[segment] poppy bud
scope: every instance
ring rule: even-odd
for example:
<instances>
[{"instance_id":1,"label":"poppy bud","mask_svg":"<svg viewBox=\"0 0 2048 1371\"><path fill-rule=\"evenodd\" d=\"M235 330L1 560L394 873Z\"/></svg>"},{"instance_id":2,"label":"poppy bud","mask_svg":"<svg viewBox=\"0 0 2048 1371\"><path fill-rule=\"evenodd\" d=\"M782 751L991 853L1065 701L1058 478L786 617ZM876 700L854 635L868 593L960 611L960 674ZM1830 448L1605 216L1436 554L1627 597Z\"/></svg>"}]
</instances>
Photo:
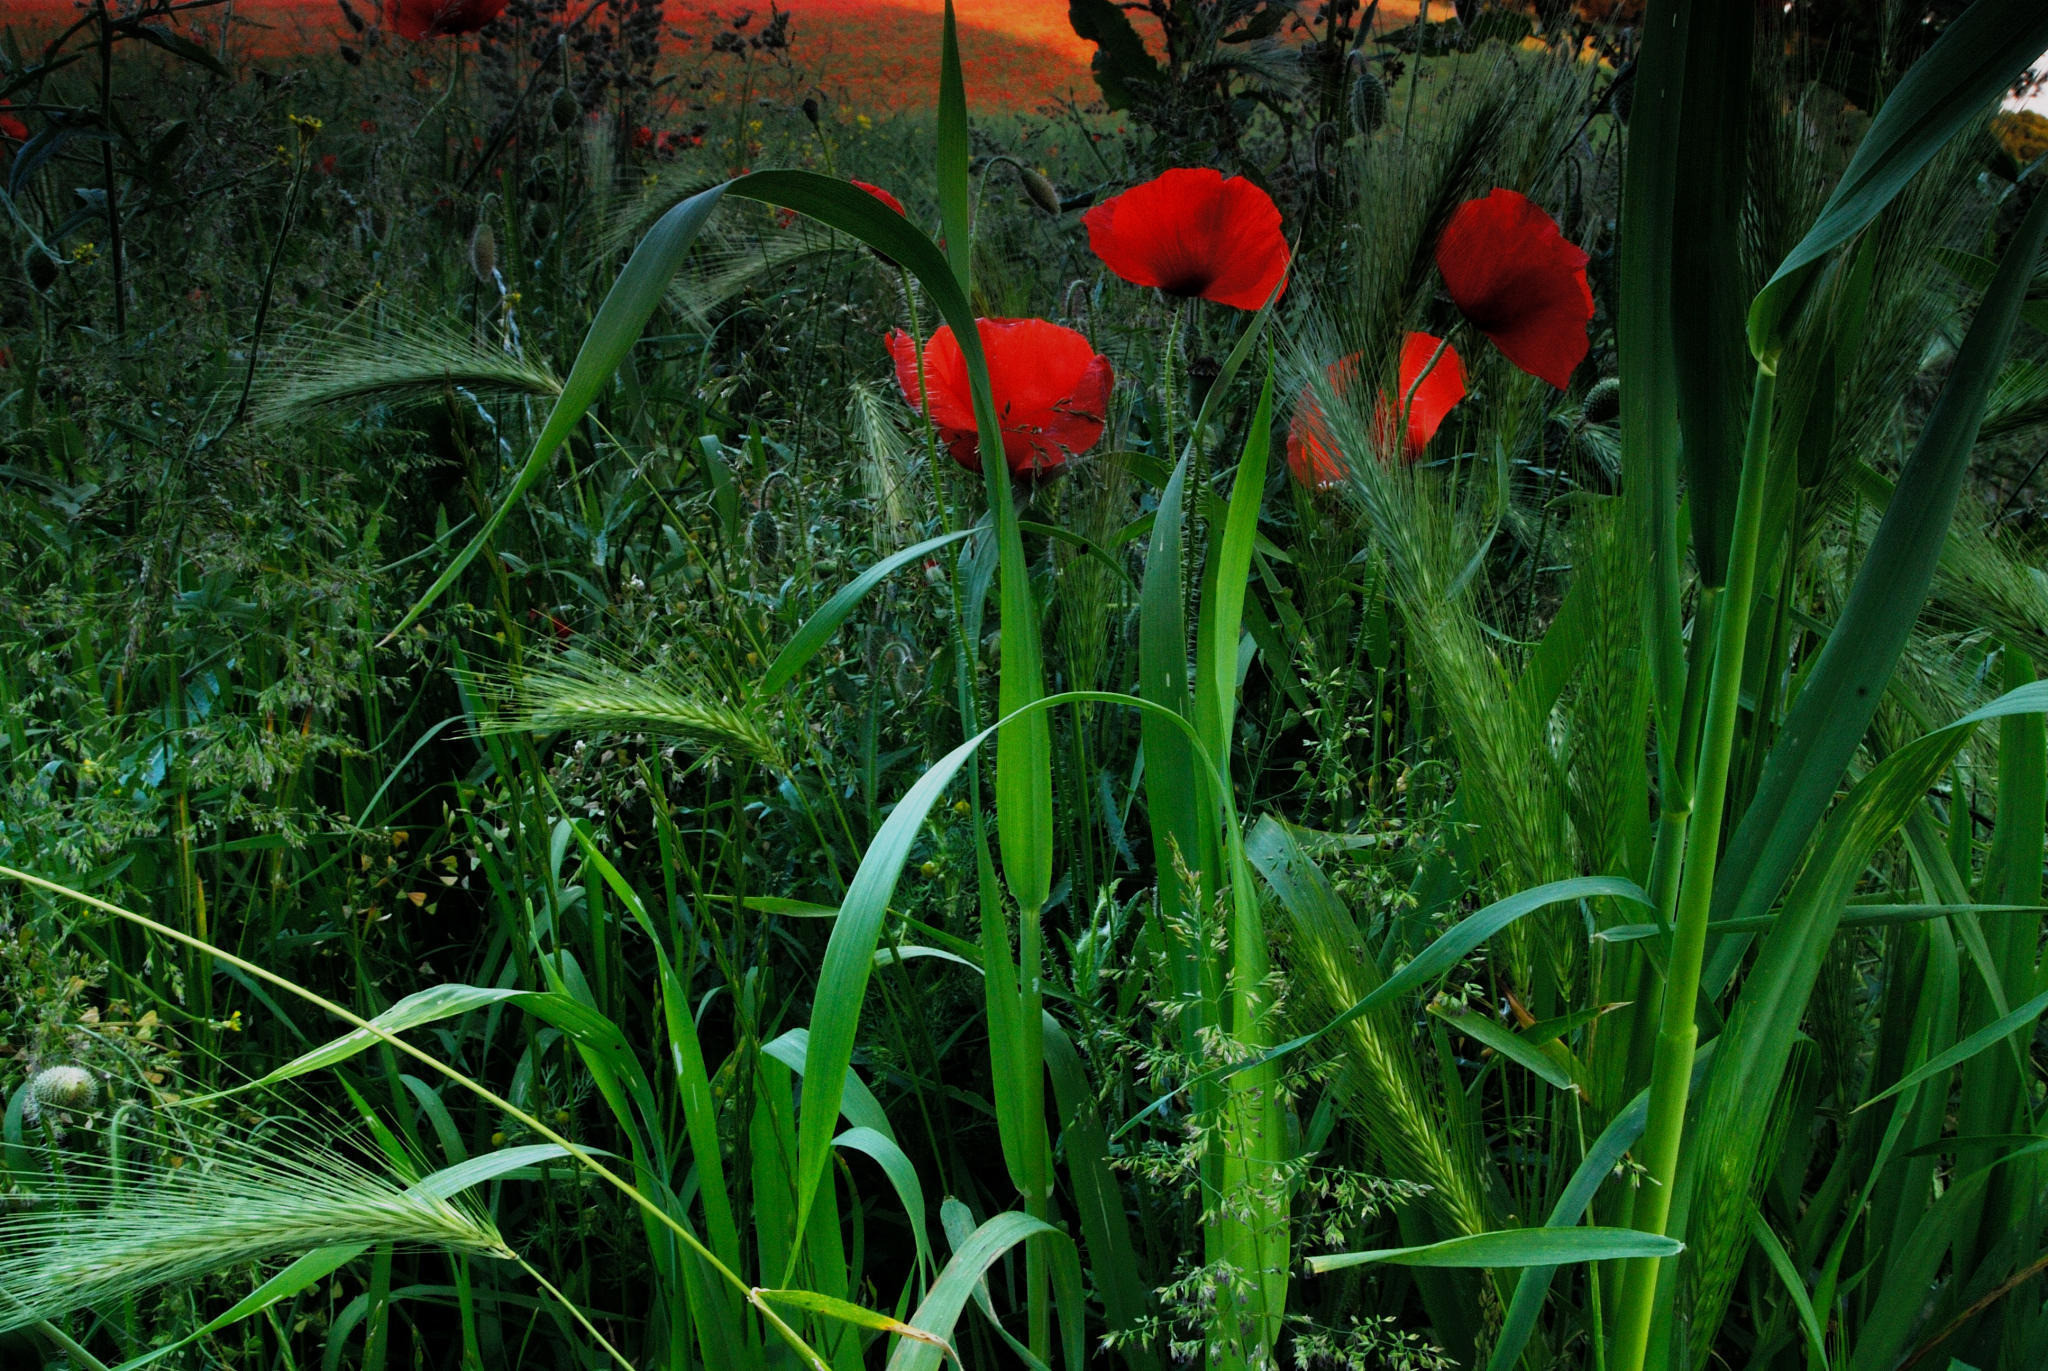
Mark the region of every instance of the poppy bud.
<instances>
[{"instance_id":1,"label":"poppy bud","mask_svg":"<svg viewBox=\"0 0 2048 1371\"><path fill-rule=\"evenodd\" d=\"M32 285L39 291L47 291L52 288L58 279L59 267L55 259L43 250L31 248L25 256L23 264L25 272Z\"/></svg>"},{"instance_id":2,"label":"poppy bud","mask_svg":"<svg viewBox=\"0 0 2048 1371\"><path fill-rule=\"evenodd\" d=\"M479 284L490 284L494 277L497 264L497 247L494 233L488 219L480 219L469 241L468 248L468 263Z\"/></svg>"},{"instance_id":3,"label":"poppy bud","mask_svg":"<svg viewBox=\"0 0 2048 1371\"><path fill-rule=\"evenodd\" d=\"M349 66L360 66L362 59L362 55L358 50L346 44L339 44L337 50L339 54Z\"/></svg>"},{"instance_id":4,"label":"poppy bud","mask_svg":"<svg viewBox=\"0 0 2048 1371\"><path fill-rule=\"evenodd\" d=\"M1031 168L1021 168L1021 177L1023 185L1031 201L1049 214L1057 216L1061 211L1060 197L1055 186L1046 176Z\"/></svg>"},{"instance_id":5,"label":"poppy bud","mask_svg":"<svg viewBox=\"0 0 2048 1371\"><path fill-rule=\"evenodd\" d=\"M771 566L778 560L781 548L779 526L771 511L764 509L756 512L748 523L748 540L752 551L758 563L764 566Z\"/></svg>"},{"instance_id":6,"label":"poppy bud","mask_svg":"<svg viewBox=\"0 0 2048 1371\"><path fill-rule=\"evenodd\" d=\"M550 211L545 206L535 205L530 220L530 233L535 241L544 241L551 236L554 227Z\"/></svg>"},{"instance_id":7,"label":"poppy bud","mask_svg":"<svg viewBox=\"0 0 2048 1371\"><path fill-rule=\"evenodd\" d=\"M551 121L558 132L565 132L574 126L581 112L580 103L569 89L565 87L558 90L553 98L550 108Z\"/></svg>"},{"instance_id":8,"label":"poppy bud","mask_svg":"<svg viewBox=\"0 0 2048 1371\"><path fill-rule=\"evenodd\" d=\"M808 96L802 101L801 108L804 115L814 128L818 126L820 121L820 106L816 97Z\"/></svg>"},{"instance_id":9,"label":"poppy bud","mask_svg":"<svg viewBox=\"0 0 2048 1371\"><path fill-rule=\"evenodd\" d=\"M1350 121L1357 132L1368 137L1384 124L1389 111L1389 93L1379 75L1368 68L1359 71L1352 81L1349 96Z\"/></svg>"},{"instance_id":10,"label":"poppy bud","mask_svg":"<svg viewBox=\"0 0 2048 1371\"><path fill-rule=\"evenodd\" d=\"M1620 415L1620 384L1618 378L1605 378L1595 384L1585 395L1582 407L1583 423L1594 425L1613 423Z\"/></svg>"},{"instance_id":11,"label":"poppy bud","mask_svg":"<svg viewBox=\"0 0 2048 1371\"><path fill-rule=\"evenodd\" d=\"M83 1068L68 1065L47 1068L36 1075L31 1084L31 1094L37 1103L46 1107L69 1110L89 1110L97 1100L98 1086L92 1075Z\"/></svg>"}]
</instances>

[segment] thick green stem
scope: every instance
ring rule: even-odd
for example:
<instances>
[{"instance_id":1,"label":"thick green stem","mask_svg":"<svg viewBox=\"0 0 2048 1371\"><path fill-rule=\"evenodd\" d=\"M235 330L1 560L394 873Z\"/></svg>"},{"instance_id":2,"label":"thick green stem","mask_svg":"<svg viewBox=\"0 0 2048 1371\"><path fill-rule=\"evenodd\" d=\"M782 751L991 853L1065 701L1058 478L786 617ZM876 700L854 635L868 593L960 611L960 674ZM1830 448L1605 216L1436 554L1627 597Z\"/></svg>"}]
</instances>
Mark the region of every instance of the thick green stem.
<instances>
[{"instance_id":1,"label":"thick green stem","mask_svg":"<svg viewBox=\"0 0 2048 1371\"><path fill-rule=\"evenodd\" d=\"M1647 1128L1638 1157L1648 1173L1633 1216L1639 1231L1663 1235L1669 1218L1698 1035L1696 1009L1726 796L1726 785L1739 722L1739 698L1754 589L1768 467L1775 372L1761 368L1756 373L1725 587L1701 592L1701 618L1719 600L1711 680L1693 792L1694 811L1688 827L1652 1071ZM1643 1258L1630 1263L1611 1362L1616 1371L1642 1371L1654 1312L1660 1258Z\"/></svg>"}]
</instances>

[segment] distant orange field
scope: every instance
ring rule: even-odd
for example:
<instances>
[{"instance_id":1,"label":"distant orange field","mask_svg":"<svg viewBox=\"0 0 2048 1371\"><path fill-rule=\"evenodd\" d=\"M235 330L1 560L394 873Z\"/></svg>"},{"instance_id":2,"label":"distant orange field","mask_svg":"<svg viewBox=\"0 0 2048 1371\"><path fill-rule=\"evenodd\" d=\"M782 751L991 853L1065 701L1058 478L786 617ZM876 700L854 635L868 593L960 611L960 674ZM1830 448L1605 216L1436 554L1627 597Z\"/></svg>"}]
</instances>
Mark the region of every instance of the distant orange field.
<instances>
[{"instance_id":1,"label":"distant orange field","mask_svg":"<svg viewBox=\"0 0 2048 1371\"><path fill-rule=\"evenodd\" d=\"M793 57L811 71L822 89L859 106L880 107L928 104L935 92L939 17L945 0L791 0L777 7L792 14ZM1022 110L1068 94L1087 99L1095 90L1087 67L1093 48L1075 35L1067 19L1067 0L955 0L970 104ZM334 0L241 0L198 14L199 22L216 34L223 19L234 24L234 46L269 58L314 50L339 42L344 25ZM752 10L757 24L767 13L767 4L665 0L670 25L701 33L707 20ZM33 34L77 14L75 0L1 0L7 23ZM1381 5L1382 24L1403 22L1415 12L1413 0ZM355 0L359 14L375 11L377 0Z\"/></svg>"}]
</instances>

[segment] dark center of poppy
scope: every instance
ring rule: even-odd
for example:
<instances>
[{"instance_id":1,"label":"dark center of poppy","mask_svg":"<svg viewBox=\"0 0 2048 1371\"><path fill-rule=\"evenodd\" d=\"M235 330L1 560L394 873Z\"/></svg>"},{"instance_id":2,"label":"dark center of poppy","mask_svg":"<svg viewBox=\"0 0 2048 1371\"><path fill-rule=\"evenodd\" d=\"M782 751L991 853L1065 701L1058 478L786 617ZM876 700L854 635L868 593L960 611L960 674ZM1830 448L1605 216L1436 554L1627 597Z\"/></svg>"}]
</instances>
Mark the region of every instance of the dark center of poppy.
<instances>
[{"instance_id":1,"label":"dark center of poppy","mask_svg":"<svg viewBox=\"0 0 2048 1371\"><path fill-rule=\"evenodd\" d=\"M1160 289L1169 295L1179 298L1192 298L1202 295L1214 282L1214 273L1197 269L1191 269L1162 283Z\"/></svg>"}]
</instances>

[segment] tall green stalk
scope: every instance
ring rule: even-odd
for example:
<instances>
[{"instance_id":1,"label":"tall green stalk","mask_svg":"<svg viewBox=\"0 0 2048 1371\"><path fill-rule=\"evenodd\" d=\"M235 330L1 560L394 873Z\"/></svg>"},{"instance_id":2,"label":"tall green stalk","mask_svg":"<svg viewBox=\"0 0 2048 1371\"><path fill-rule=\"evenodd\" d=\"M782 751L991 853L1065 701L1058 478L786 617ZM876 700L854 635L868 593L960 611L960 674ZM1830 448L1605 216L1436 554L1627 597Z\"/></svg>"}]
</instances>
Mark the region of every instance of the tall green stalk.
<instances>
[{"instance_id":1,"label":"tall green stalk","mask_svg":"<svg viewBox=\"0 0 2048 1371\"><path fill-rule=\"evenodd\" d=\"M1639 1156L1647 1171L1646 1186L1637 1199L1632 1225L1640 1231L1663 1236L1668 1222L1698 1037L1696 1011L1731 760L1739 722L1741 682L1760 550L1776 372L1760 365L1756 372L1728 560L1726 586L1701 591L1701 616L1716 621L1715 645L1683 865L1670 922L1673 930L1652 1067L1648 1121ZM1631 1262L1618 1315L1612 1364L1616 1371L1638 1371L1644 1365L1661 1259L1647 1256Z\"/></svg>"}]
</instances>

